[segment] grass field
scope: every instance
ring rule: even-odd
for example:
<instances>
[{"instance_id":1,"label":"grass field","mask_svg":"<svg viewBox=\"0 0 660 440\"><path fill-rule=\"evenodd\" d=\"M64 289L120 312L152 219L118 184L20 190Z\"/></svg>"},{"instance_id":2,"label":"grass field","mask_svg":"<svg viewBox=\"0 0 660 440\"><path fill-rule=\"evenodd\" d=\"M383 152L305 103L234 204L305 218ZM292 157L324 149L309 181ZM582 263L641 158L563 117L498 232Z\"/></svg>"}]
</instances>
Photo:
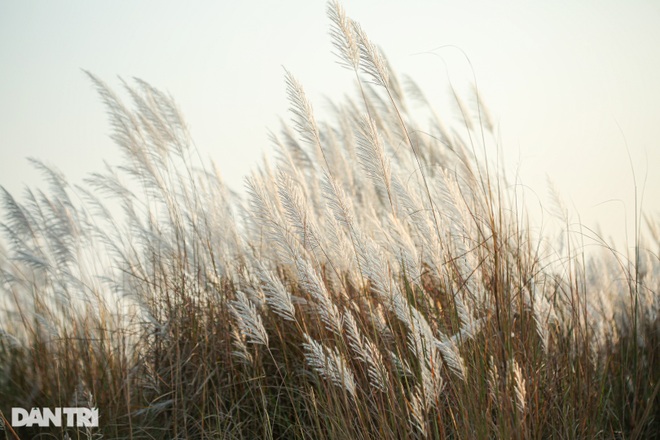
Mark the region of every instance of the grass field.
<instances>
[{"instance_id":1,"label":"grass field","mask_svg":"<svg viewBox=\"0 0 660 440\"><path fill-rule=\"evenodd\" d=\"M493 163L498 151L497 134L476 90L466 101L455 95L462 124L444 125L415 83L399 81L380 50L335 2L327 6L336 53L344 66L355 73L357 95L335 103L328 120L318 121L300 83L287 71L286 85L291 105L291 124L271 136L277 159L259 166L246 180L246 198L233 193L223 182L216 168L200 158L173 99L140 80L122 84L128 102L93 74L89 75L107 109L114 139L124 160L74 186L56 171L34 160L48 184L48 190L28 190L20 198L2 191L4 249L0 249L0 438L254 439L557 438L643 439L660 437L660 222L638 211L632 256L606 245L570 222L559 197L549 202L564 230L560 237L545 237L528 217L523 194ZM11 408L97 407L101 418L97 428L11 427Z\"/></svg>"}]
</instances>

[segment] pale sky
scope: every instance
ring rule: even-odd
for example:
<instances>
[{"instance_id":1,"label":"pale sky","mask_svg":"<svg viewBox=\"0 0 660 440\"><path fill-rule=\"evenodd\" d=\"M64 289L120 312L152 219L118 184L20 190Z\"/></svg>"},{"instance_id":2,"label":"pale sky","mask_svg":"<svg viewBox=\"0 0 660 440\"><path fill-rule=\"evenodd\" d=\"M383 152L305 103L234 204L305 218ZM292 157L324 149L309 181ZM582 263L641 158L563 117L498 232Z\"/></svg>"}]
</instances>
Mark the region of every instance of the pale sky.
<instances>
[{"instance_id":1,"label":"pale sky","mask_svg":"<svg viewBox=\"0 0 660 440\"><path fill-rule=\"evenodd\" d=\"M242 188L242 179L269 148L267 130L279 130L279 118L288 118L282 66L291 71L304 85L318 113L322 113L325 96L335 99L353 91L350 73L338 66L332 53L325 1L155 1L115 0L111 2L80 0L54 1L0 0L0 184L16 194L26 184L42 184L24 158L37 157L60 169L76 184L89 172L100 171L103 159L118 164L119 154L108 137L110 130L101 101L81 69L87 69L118 89L122 86L118 78L138 77L171 94L182 109L201 155L213 157L230 186ZM457 49L442 49L424 54L440 46L456 45L470 57L482 96L499 127L506 167L518 171L527 189L529 206L551 208L545 177L551 177L568 206L591 228L599 223L606 235L623 238L626 215L630 234L634 217L633 182L628 156L629 149L640 190L645 189L644 210L659 217L660 213L660 1L479 1L413 0L405 1L345 0L345 10L386 53L394 69L415 79L451 124L457 116L450 112L446 93L450 78L461 94L468 95L471 76L467 62Z\"/></svg>"}]
</instances>

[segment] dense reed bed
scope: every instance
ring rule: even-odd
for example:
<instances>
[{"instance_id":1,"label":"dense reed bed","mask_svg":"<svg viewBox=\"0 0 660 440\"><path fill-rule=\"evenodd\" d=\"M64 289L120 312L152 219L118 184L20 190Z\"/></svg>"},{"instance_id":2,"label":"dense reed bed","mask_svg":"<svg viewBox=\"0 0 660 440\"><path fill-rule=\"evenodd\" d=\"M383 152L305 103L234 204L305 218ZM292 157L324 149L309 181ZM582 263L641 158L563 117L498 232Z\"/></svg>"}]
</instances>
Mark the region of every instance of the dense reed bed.
<instances>
[{"instance_id":1,"label":"dense reed bed","mask_svg":"<svg viewBox=\"0 0 660 440\"><path fill-rule=\"evenodd\" d=\"M497 155L497 137L477 93L466 103L455 97L462 123L446 127L412 81L399 82L381 52L335 2L328 5L333 42L342 64L355 73L357 95L335 103L326 120L317 120L302 87L291 73L285 74L293 123L272 136L277 159L264 163L246 179L247 197L240 197L224 185L216 168L200 159L173 99L140 80L122 84L129 104L98 78L89 75L105 104L123 162L90 176L83 185L72 185L56 171L35 160L50 186L46 191L28 189L20 198L2 191L4 249L0 254L0 407L4 438L132 438L136 439L225 438L401 439L408 438L651 438L660 435L659 222L640 213L633 257L596 241L598 251L586 253L580 228L566 222L563 240L533 234L522 194L488 158ZM12 428L8 422L11 408L96 406L100 414L99 428Z\"/></svg>"}]
</instances>

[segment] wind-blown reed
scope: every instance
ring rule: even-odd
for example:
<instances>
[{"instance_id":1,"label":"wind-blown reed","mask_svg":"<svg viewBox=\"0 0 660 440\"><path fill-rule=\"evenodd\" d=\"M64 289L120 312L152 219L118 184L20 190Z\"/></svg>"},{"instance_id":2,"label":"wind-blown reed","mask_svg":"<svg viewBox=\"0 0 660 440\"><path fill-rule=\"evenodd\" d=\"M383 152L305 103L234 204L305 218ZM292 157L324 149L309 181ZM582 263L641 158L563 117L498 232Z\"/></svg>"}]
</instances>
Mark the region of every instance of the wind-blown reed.
<instances>
[{"instance_id":1,"label":"wind-blown reed","mask_svg":"<svg viewBox=\"0 0 660 440\"><path fill-rule=\"evenodd\" d=\"M602 242L600 252L587 255L578 245L582 238L567 233L565 251L555 250L548 238L534 235L515 187L478 152L497 148L495 129L476 94L473 107L459 101L464 124L450 130L442 124L416 84L400 82L381 51L335 2L328 4L332 40L341 65L354 72L359 96L336 102L324 121L318 120L302 86L288 70L284 77L292 112L292 125L271 136L276 150L275 162L264 161L246 180L245 198L228 189L216 169L198 157L183 117L170 97L141 80L122 83L130 105L96 76L88 74L106 106L115 141L123 153L123 163L90 176L82 186L72 186L57 172L35 160L50 185L49 192L28 190L21 200L2 190L4 249L0 254L0 419L9 417L11 407L62 407L82 393L99 407L102 422L97 431L38 428L23 433L115 438L639 438L660 435L659 297L660 263L657 251L637 241L637 257L632 262ZM657 246L659 225L649 217L649 227Z\"/></svg>"}]
</instances>

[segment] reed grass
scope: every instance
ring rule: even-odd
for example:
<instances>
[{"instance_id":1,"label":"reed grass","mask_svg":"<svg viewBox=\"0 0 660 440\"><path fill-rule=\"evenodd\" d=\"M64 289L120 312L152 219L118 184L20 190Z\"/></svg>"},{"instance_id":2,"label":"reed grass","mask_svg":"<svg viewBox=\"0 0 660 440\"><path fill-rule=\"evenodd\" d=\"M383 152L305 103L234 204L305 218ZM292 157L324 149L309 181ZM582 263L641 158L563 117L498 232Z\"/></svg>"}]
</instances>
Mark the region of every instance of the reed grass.
<instances>
[{"instance_id":1,"label":"reed grass","mask_svg":"<svg viewBox=\"0 0 660 440\"><path fill-rule=\"evenodd\" d=\"M0 412L4 438L229 438L401 439L406 438L660 438L659 223L647 214L649 239L636 235L634 260L600 241L599 252L585 253L582 236L567 222L563 250L553 246L554 238L535 236L516 188L481 153L497 147L497 137L477 94L473 107L460 103L463 123L450 130L442 123L414 83L400 83L383 54L337 2L328 5L332 39L341 64L354 72L359 96L336 102L327 120L318 121L300 83L287 71L286 81L293 122L271 137L277 154L274 163L264 162L246 180L246 198L233 193L223 182L217 169L198 157L183 117L170 97L141 80L122 84L129 103L101 80L89 74L105 105L123 161L73 187L54 169L34 160L50 185L47 191L27 189L21 200L2 190L4 249L0 254ZM12 408L76 406L99 407L99 428L11 428L7 422Z\"/></svg>"}]
</instances>

